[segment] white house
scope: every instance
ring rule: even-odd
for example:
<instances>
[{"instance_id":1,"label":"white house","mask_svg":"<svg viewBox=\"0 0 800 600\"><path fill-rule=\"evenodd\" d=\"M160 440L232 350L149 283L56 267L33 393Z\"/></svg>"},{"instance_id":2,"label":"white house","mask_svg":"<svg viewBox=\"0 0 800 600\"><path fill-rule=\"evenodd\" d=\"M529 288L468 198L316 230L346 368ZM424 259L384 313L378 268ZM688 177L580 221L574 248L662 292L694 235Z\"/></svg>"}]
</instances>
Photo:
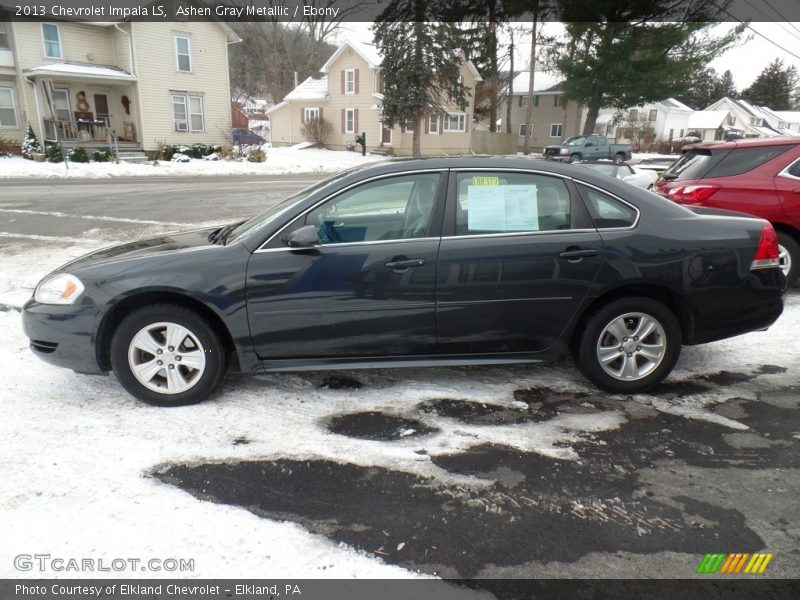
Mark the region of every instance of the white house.
<instances>
[{"instance_id":1,"label":"white house","mask_svg":"<svg viewBox=\"0 0 800 600\"><path fill-rule=\"evenodd\" d=\"M601 109L595 127L595 133L605 135L618 143L630 141L628 127L646 125L651 131L652 138L657 141L669 141L675 139L683 138L689 131L689 117L694 111L689 107L674 98L667 99L621 110L611 108Z\"/></svg>"},{"instance_id":2,"label":"white house","mask_svg":"<svg viewBox=\"0 0 800 600\"><path fill-rule=\"evenodd\" d=\"M732 99L728 97L724 97L705 109L707 111L728 111L731 115L730 129L739 132L746 137L772 137L784 135L789 135L788 130L785 132L770 123L770 117L762 110L741 99Z\"/></svg>"}]
</instances>

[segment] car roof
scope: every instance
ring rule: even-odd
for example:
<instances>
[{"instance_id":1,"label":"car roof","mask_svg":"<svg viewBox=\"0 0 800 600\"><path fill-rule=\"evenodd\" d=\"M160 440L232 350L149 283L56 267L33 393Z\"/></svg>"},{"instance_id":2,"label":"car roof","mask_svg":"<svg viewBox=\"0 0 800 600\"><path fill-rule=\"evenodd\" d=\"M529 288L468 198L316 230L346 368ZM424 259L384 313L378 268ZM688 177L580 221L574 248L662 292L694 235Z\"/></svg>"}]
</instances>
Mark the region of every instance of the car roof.
<instances>
[{"instance_id":1,"label":"car roof","mask_svg":"<svg viewBox=\"0 0 800 600\"><path fill-rule=\"evenodd\" d=\"M779 137L761 138L744 138L728 141L711 142L687 145L683 147L683 150L702 149L727 149L782 145L791 145L800 144L800 137L794 136L777 136Z\"/></svg>"}]
</instances>

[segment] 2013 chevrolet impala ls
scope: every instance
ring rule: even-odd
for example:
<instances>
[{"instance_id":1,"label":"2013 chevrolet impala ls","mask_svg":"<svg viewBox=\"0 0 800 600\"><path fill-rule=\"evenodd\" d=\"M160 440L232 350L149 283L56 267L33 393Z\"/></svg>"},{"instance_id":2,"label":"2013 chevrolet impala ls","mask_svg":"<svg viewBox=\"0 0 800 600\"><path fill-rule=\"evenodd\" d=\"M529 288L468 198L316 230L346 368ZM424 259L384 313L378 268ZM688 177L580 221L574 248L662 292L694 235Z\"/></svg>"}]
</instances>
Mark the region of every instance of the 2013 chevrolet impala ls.
<instances>
[{"instance_id":1,"label":"2013 chevrolet impala ls","mask_svg":"<svg viewBox=\"0 0 800 600\"><path fill-rule=\"evenodd\" d=\"M672 371L683 345L699 344L769 327L781 315L785 278L779 266L776 232L765 220L729 214L699 214L653 194L583 168L530 159L480 157L394 161L341 173L310 187L242 223L148 239L102 250L68 263L43 279L23 309L23 323L33 352L46 361L84 373L114 372L124 388L143 401L162 406L201 402L214 390L228 368L249 372L316 369L536 362L572 355L580 371L597 386L611 392L630 393L651 389Z\"/></svg>"}]
</instances>

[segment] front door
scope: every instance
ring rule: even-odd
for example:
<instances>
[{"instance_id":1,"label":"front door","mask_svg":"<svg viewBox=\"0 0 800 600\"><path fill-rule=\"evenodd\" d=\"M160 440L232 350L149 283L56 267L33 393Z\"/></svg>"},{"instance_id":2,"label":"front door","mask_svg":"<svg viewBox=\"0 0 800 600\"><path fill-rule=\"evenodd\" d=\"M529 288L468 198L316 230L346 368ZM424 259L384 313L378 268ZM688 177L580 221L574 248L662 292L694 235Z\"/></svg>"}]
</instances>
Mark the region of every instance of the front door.
<instances>
[{"instance_id":1,"label":"front door","mask_svg":"<svg viewBox=\"0 0 800 600\"><path fill-rule=\"evenodd\" d=\"M108 94L102 92L93 92L93 100L95 111L95 119L103 121L107 127L110 123L109 99Z\"/></svg>"},{"instance_id":2,"label":"front door","mask_svg":"<svg viewBox=\"0 0 800 600\"><path fill-rule=\"evenodd\" d=\"M384 124L382 127L382 134L381 145L392 145L392 127L386 127Z\"/></svg>"},{"instance_id":3,"label":"front door","mask_svg":"<svg viewBox=\"0 0 800 600\"><path fill-rule=\"evenodd\" d=\"M438 171L376 179L346 190L297 218L263 248L253 254L248 264L247 279L248 317L256 351L261 359L333 357L338 358L383 355L398 356L436 352L435 279L441 217L441 199L445 176ZM317 226L319 243L311 248L289 248L282 241L290 231L308 225Z\"/></svg>"},{"instance_id":4,"label":"front door","mask_svg":"<svg viewBox=\"0 0 800 600\"><path fill-rule=\"evenodd\" d=\"M451 174L450 185L457 193L450 194L445 227L439 254L437 293L437 320L440 350L445 353L494 353L538 351L548 349L562 334L588 292L602 264L604 245L579 200L560 177L523 172L459 171Z\"/></svg>"}]
</instances>

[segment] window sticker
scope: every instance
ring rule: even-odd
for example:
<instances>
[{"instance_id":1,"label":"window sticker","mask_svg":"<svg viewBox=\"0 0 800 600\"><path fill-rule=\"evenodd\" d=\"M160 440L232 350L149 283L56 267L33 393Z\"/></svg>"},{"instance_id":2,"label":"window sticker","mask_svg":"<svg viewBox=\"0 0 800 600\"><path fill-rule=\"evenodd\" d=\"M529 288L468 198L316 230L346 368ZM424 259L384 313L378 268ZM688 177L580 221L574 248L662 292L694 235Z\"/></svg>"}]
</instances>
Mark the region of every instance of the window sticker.
<instances>
[{"instance_id":1,"label":"window sticker","mask_svg":"<svg viewBox=\"0 0 800 600\"><path fill-rule=\"evenodd\" d=\"M472 176L472 186L499 186L500 182L499 177L495 176Z\"/></svg>"},{"instance_id":2,"label":"window sticker","mask_svg":"<svg viewBox=\"0 0 800 600\"><path fill-rule=\"evenodd\" d=\"M539 231L537 185L513 185L499 186L473 185L468 187L468 227L470 231Z\"/></svg>"}]
</instances>

